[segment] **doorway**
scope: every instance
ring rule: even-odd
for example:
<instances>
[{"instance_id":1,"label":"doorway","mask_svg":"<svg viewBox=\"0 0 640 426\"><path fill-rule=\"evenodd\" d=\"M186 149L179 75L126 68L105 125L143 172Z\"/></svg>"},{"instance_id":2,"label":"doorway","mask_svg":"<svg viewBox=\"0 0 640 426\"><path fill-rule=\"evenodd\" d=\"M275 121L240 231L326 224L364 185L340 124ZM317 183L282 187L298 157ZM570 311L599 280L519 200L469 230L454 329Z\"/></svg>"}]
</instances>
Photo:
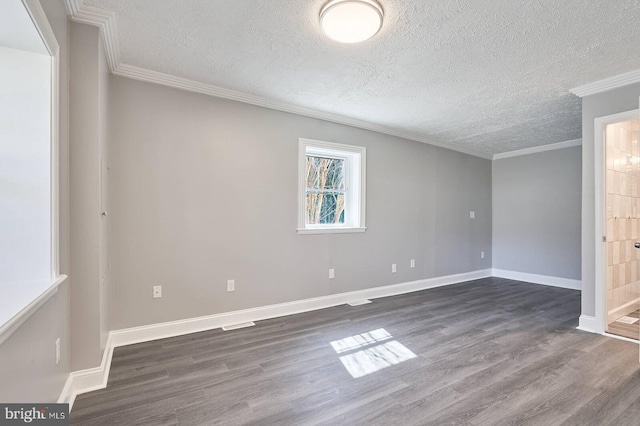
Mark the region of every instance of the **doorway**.
<instances>
[{"instance_id":1,"label":"doorway","mask_svg":"<svg viewBox=\"0 0 640 426\"><path fill-rule=\"evenodd\" d=\"M606 263L605 331L611 334L638 340L640 335L640 250L634 247L635 242L640 240L640 119L635 118L604 124L605 175Z\"/></svg>"}]
</instances>

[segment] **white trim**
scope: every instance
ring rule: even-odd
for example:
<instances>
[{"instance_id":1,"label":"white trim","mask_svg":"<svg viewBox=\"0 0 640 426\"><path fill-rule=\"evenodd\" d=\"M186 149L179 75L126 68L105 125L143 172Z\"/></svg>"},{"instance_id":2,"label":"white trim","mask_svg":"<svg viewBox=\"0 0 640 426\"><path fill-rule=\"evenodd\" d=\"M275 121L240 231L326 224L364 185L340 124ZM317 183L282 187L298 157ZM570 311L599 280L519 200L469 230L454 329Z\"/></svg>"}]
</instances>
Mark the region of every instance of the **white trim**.
<instances>
[{"instance_id":1,"label":"white trim","mask_svg":"<svg viewBox=\"0 0 640 426\"><path fill-rule=\"evenodd\" d=\"M179 89L249 104L271 109L345 125L420 142L482 158L491 159L493 155L475 151L459 146L439 141L411 132L328 112L313 109L254 95L194 81L124 64L120 64L112 74L141 81L158 84Z\"/></svg>"},{"instance_id":2,"label":"white trim","mask_svg":"<svg viewBox=\"0 0 640 426\"><path fill-rule=\"evenodd\" d=\"M575 290L581 290L581 281L579 280L543 275L506 270L496 269L492 269L492 276L502 278L519 281L556 287L557 287Z\"/></svg>"},{"instance_id":3,"label":"white trim","mask_svg":"<svg viewBox=\"0 0 640 426\"><path fill-rule=\"evenodd\" d=\"M366 232L366 147L300 138L298 149L298 225L297 230L298 234L354 233L353 232ZM345 160L345 194L346 198L345 209L345 224L306 225L306 203L307 183L305 178L306 174L307 155L313 155L333 157Z\"/></svg>"},{"instance_id":4,"label":"white trim","mask_svg":"<svg viewBox=\"0 0 640 426\"><path fill-rule=\"evenodd\" d=\"M596 332L602 334L606 331L608 314L606 303L607 298L606 289L606 264L607 260L606 245L602 240L606 233L606 212L605 157L605 125L637 118L640 112L638 109L596 118L594 120L594 176L595 196L594 211L595 223L595 236L594 240L595 250L595 306Z\"/></svg>"},{"instance_id":5,"label":"white trim","mask_svg":"<svg viewBox=\"0 0 640 426\"><path fill-rule=\"evenodd\" d=\"M110 11L83 4L81 0L64 0L66 11L72 21L99 27L104 45L108 65L111 72L114 72L120 65L120 55L115 13Z\"/></svg>"},{"instance_id":6,"label":"white trim","mask_svg":"<svg viewBox=\"0 0 640 426\"><path fill-rule=\"evenodd\" d=\"M491 160L493 155L472 150L461 146L432 139L416 133L324 111L317 110L272 99L174 76L121 63L116 26L116 18L114 13L95 7L82 4L80 0L64 0L67 12L73 21L100 27L110 70L115 75L216 97L245 103L262 107L372 131L432 145L474 156Z\"/></svg>"},{"instance_id":7,"label":"white trim","mask_svg":"<svg viewBox=\"0 0 640 426\"><path fill-rule=\"evenodd\" d=\"M71 391L73 384L73 373L70 373L67 378L57 402L60 403L65 403L69 404L69 409L71 410L73 403L75 399L75 395L72 399Z\"/></svg>"},{"instance_id":8,"label":"white trim","mask_svg":"<svg viewBox=\"0 0 640 426\"><path fill-rule=\"evenodd\" d=\"M39 1L37 0L21 0L39 34L50 56L56 56L59 51L59 47L53 31L46 17L46 15Z\"/></svg>"},{"instance_id":9,"label":"white trim","mask_svg":"<svg viewBox=\"0 0 640 426\"><path fill-rule=\"evenodd\" d=\"M299 228L296 230L298 234L302 235L321 234L332 234L355 233L361 233L366 231L367 227L357 227L353 228L345 227L343 228L319 228L307 229Z\"/></svg>"},{"instance_id":10,"label":"white trim","mask_svg":"<svg viewBox=\"0 0 640 426\"><path fill-rule=\"evenodd\" d=\"M67 14L73 18L73 16L79 13L81 5L83 0L64 0L64 3Z\"/></svg>"},{"instance_id":11,"label":"white trim","mask_svg":"<svg viewBox=\"0 0 640 426\"><path fill-rule=\"evenodd\" d=\"M59 59L60 51L58 42L42 7L38 0L21 0L24 6L41 38L43 43L51 58L50 138L50 194L51 198L50 203L51 260L50 271L51 285L32 301L9 320L0 326L0 345L10 337L15 331L45 303L58 292L58 287L66 280L68 276L59 274L59 205L58 200L59 188L58 180L59 166L58 162L59 114Z\"/></svg>"},{"instance_id":12,"label":"white trim","mask_svg":"<svg viewBox=\"0 0 640 426\"><path fill-rule=\"evenodd\" d=\"M570 92L582 98L588 96L600 93L640 82L640 69L632 71L614 76L577 87L570 90Z\"/></svg>"},{"instance_id":13,"label":"white trim","mask_svg":"<svg viewBox=\"0 0 640 426\"><path fill-rule=\"evenodd\" d=\"M61 275L54 280L51 285L36 298L6 322L0 326L0 345L6 341L28 318L32 316L35 312L58 292L58 287L67 279L67 275Z\"/></svg>"},{"instance_id":14,"label":"white trim","mask_svg":"<svg viewBox=\"0 0 640 426\"><path fill-rule=\"evenodd\" d=\"M496 160L513 157L543 152L553 150L561 149L578 146L582 145L582 139L575 139L562 142L533 147L529 148L506 152L495 154L493 155L492 160Z\"/></svg>"},{"instance_id":15,"label":"white trim","mask_svg":"<svg viewBox=\"0 0 640 426\"><path fill-rule=\"evenodd\" d=\"M21 0L51 57L51 67L50 132L50 193L51 199L50 203L51 261L51 278L55 281L59 276L59 176L59 73L60 51L58 42L42 7L38 0Z\"/></svg>"},{"instance_id":16,"label":"white trim","mask_svg":"<svg viewBox=\"0 0 640 426\"><path fill-rule=\"evenodd\" d=\"M625 341L636 344L640 344L639 340L636 340L621 336L606 332L598 333L596 329L597 327L597 322L594 316L581 315L579 319L579 325L576 329L583 331L602 335L606 337L612 338Z\"/></svg>"},{"instance_id":17,"label":"white trim","mask_svg":"<svg viewBox=\"0 0 640 426\"><path fill-rule=\"evenodd\" d=\"M597 334L596 327L596 318L593 316L581 315L579 318L579 325L576 329Z\"/></svg>"},{"instance_id":18,"label":"white trim","mask_svg":"<svg viewBox=\"0 0 640 426\"><path fill-rule=\"evenodd\" d=\"M605 332L601 335L612 338L625 341L636 344L640 344L640 341L626 337L606 332Z\"/></svg>"},{"instance_id":19,"label":"white trim","mask_svg":"<svg viewBox=\"0 0 640 426\"><path fill-rule=\"evenodd\" d=\"M52 277L58 276L60 271L59 240L59 229L60 225L59 206L59 116L59 73L60 65L59 50L52 56L51 71L51 121L50 125L51 133L50 185L51 193L51 244L52 248L51 257L51 261Z\"/></svg>"},{"instance_id":20,"label":"white trim","mask_svg":"<svg viewBox=\"0 0 640 426\"><path fill-rule=\"evenodd\" d=\"M107 384L114 350L116 346L113 343L113 338L111 333L110 333L105 346L100 367L77 371L70 373L59 397L58 403L68 403L71 411L77 395L105 388Z\"/></svg>"},{"instance_id":21,"label":"white trim","mask_svg":"<svg viewBox=\"0 0 640 426\"><path fill-rule=\"evenodd\" d=\"M332 307L364 299L372 299L408 293L478 279L490 277L492 271L487 269L465 273L384 286L296 301L242 310L207 316L174 321L120 330L112 331L113 341L116 347L213 329L232 324L269 319Z\"/></svg>"},{"instance_id":22,"label":"white trim","mask_svg":"<svg viewBox=\"0 0 640 426\"><path fill-rule=\"evenodd\" d=\"M74 372L69 375L58 401L60 403L69 403L71 409L77 395L106 387L114 349L123 346L225 327L235 324L252 322L322 309L350 303L356 303L365 299L373 299L391 296L490 277L492 271L488 269L379 287L266 306L200 317L111 331L104 350L101 365L95 368Z\"/></svg>"}]
</instances>

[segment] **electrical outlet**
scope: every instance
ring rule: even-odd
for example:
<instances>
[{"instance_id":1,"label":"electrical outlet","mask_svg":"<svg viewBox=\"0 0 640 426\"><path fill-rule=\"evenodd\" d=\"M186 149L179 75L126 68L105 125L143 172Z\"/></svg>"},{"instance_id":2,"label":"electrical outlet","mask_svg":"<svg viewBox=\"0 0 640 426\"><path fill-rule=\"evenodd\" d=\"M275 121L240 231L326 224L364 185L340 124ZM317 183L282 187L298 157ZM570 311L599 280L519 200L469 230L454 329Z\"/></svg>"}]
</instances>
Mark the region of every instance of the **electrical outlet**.
<instances>
[{"instance_id":1,"label":"electrical outlet","mask_svg":"<svg viewBox=\"0 0 640 426\"><path fill-rule=\"evenodd\" d=\"M394 273L398 272L397 271L397 266L396 264L392 264L391 268L391 272Z\"/></svg>"},{"instance_id":2,"label":"electrical outlet","mask_svg":"<svg viewBox=\"0 0 640 426\"><path fill-rule=\"evenodd\" d=\"M411 259L410 262L410 268L415 268L415 259Z\"/></svg>"},{"instance_id":3,"label":"electrical outlet","mask_svg":"<svg viewBox=\"0 0 640 426\"><path fill-rule=\"evenodd\" d=\"M227 292L234 292L235 290L235 280L227 280Z\"/></svg>"},{"instance_id":4,"label":"electrical outlet","mask_svg":"<svg viewBox=\"0 0 640 426\"><path fill-rule=\"evenodd\" d=\"M162 287L160 286L153 286L153 298L161 298L162 296Z\"/></svg>"},{"instance_id":5,"label":"electrical outlet","mask_svg":"<svg viewBox=\"0 0 640 426\"><path fill-rule=\"evenodd\" d=\"M475 219L475 211L470 211L470 217L471 219Z\"/></svg>"},{"instance_id":6,"label":"electrical outlet","mask_svg":"<svg viewBox=\"0 0 640 426\"><path fill-rule=\"evenodd\" d=\"M329 279L334 279L335 277L335 269L331 268L330 270L329 268Z\"/></svg>"},{"instance_id":7,"label":"electrical outlet","mask_svg":"<svg viewBox=\"0 0 640 426\"><path fill-rule=\"evenodd\" d=\"M480 255L481 259L484 259L485 257L485 252L483 251L482 250Z\"/></svg>"},{"instance_id":8,"label":"electrical outlet","mask_svg":"<svg viewBox=\"0 0 640 426\"><path fill-rule=\"evenodd\" d=\"M61 348L60 346L61 340L62 339L58 338L57 339L55 342L55 353L56 365L58 365L60 361L61 355Z\"/></svg>"}]
</instances>

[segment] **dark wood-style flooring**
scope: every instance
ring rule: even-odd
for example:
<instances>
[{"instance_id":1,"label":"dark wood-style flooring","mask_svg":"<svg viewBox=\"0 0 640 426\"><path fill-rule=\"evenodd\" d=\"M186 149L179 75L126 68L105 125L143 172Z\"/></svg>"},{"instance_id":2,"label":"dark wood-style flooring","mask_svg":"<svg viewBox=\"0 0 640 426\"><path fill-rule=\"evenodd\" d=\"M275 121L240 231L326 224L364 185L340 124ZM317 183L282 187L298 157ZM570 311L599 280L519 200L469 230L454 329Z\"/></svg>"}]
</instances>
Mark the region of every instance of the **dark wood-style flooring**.
<instances>
[{"instance_id":1,"label":"dark wood-style flooring","mask_svg":"<svg viewBox=\"0 0 640 426\"><path fill-rule=\"evenodd\" d=\"M623 322L616 320L608 325L608 332L616 335L638 340L640 336L640 321L633 324L627 324ZM635 318L640 318L640 310L636 310L636 311L626 316L630 317Z\"/></svg>"},{"instance_id":2,"label":"dark wood-style flooring","mask_svg":"<svg viewBox=\"0 0 640 426\"><path fill-rule=\"evenodd\" d=\"M580 292L493 278L375 300L370 304L352 307L346 305L308 313L258 322L255 327L226 332L214 330L115 349L108 388L78 396L71 414L72 425L315 425L582 425L640 425L640 368L637 344L575 330L580 312Z\"/></svg>"}]
</instances>

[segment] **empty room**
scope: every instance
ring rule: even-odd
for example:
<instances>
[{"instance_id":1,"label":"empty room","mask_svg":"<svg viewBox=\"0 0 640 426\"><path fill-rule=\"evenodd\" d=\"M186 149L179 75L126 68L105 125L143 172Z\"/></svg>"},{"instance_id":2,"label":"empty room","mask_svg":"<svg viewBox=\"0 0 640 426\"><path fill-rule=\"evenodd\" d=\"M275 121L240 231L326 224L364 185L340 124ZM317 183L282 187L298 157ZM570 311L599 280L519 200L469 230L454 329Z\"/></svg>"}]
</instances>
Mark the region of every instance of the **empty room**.
<instances>
[{"instance_id":1,"label":"empty room","mask_svg":"<svg viewBox=\"0 0 640 426\"><path fill-rule=\"evenodd\" d=\"M306 0L1 0L0 11L0 425L581 425L640 426L640 5L637 0Z\"/></svg>"}]
</instances>

